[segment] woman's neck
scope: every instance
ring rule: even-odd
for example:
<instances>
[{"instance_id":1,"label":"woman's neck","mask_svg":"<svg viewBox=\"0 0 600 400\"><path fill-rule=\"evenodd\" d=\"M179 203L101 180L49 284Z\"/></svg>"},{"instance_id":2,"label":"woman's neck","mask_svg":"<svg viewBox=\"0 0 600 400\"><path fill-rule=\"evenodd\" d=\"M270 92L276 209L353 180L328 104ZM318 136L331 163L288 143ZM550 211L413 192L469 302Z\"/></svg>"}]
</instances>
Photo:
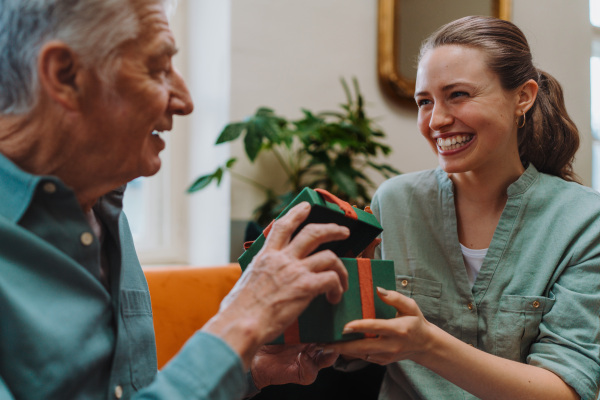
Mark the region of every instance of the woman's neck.
<instances>
[{"instance_id":1,"label":"woman's neck","mask_svg":"<svg viewBox=\"0 0 600 400\"><path fill-rule=\"evenodd\" d=\"M501 174L497 171L487 173L479 173L472 171L461 173L452 173L448 175L454 184L455 204L457 219L459 242L468 247L474 249L481 249L489 247L494 233L508 199L507 188L520 177L525 170L520 163L516 166L509 170L504 170Z\"/></svg>"}]
</instances>

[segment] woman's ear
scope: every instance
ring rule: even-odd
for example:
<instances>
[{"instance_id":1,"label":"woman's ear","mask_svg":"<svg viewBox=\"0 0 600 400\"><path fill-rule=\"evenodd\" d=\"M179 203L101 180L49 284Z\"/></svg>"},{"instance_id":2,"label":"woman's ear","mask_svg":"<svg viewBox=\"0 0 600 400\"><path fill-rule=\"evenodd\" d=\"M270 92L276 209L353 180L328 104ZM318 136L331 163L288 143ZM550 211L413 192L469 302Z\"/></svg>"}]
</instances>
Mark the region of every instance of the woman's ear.
<instances>
[{"instance_id":1,"label":"woman's ear","mask_svg":"<svg viewBox=\"0 0 600 400\"><path fill-rule=\"evenodd\" d=\"M38 66L38 72L41 89L49 97L69 111L73 111L79 109L79 99L80 89L78 85L78 74L82 74L82 70L78 55L64 42L55 40L44 44L39 53Z\"/></svg>"},{"instance_id":2,"label":"woman's ear","mask_svg":"<svg viewBox=\"0 0 600 400\"><path fill-rule=\"evenodd\" d=\"M517 92L518 98L517 103L516 116L520 116L528 111L533 105L536 99L538 91L538 85L532 78L526 82L519 88Z\"/></svg>"}]
</instances>

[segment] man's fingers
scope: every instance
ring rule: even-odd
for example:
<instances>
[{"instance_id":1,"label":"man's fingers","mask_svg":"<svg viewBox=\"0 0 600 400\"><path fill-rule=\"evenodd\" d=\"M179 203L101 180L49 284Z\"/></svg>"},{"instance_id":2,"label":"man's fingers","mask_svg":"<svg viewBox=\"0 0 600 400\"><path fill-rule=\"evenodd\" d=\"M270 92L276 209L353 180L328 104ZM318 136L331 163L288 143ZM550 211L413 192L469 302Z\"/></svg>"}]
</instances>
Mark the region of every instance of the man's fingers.
<instances>
[{"instance_id":1,"label":"man's fingers","mask_svg":"<svg viewBox=\"0 0 600 400\"><path fill-rule=\"evenodd\" d=\"M350 234L349 228L331 223L327 224L310 224L305 226L294 238L291 242L288 250L290 255L297 258L303 258L307 256L317 249L321 244L329 242L343 240L348 238Z\"/></svg>"},{"instance_id":2,"label":"man's fingers","mask_svg":"<svg viewBox=\"0 0 600 400\"><path fill-rule=\"evenodd\" d=\"M321 351L319 351L315 357L315 362L319 369L325 368L330 366L334 364L334 363L337 359L339 355L340 354L334 353L330 353L326 354Z\"/></svg>"},{"instance_id":3,"label":"man's fingers","mask_svg":"<svg viewBox=\"0 0 600 400\"><path fill-rule=\"evenodd\" d=\"M308 202L302 202L294 207L282 217L274 222L263 247L265 250L270 249L279 250L289 243L292 235L295 231L307 217L310 213L311 207Z\"/></svg>"},{"instance_id":4,"label":"man's fingers","mask_svg":"<svg viewBox=\"0 0 600 400\"><path fill-rule=\"evenodd\" d=\"M304 277L307 281L303 281L310 287L310 292L315 296L322 293L325 293L328 301L334 304L338 303L341 299L344 291L339 275L335 272L330 270L317 273L313 273Z\"/></svg>"},{"instance_id":5,"label":"man's fingers","mask_svg":"<svg viewBox=\"0 0 600 400\"><path fill-rule=\"evenodd\" d=\"M329 270L333 271L338 274L341 283L344 291L348 289L348 273L343 263L332 251L325 250L314 254L304 259L303 263L307 268L313 272L318 273Z\"/></svg>"}]
</instances>

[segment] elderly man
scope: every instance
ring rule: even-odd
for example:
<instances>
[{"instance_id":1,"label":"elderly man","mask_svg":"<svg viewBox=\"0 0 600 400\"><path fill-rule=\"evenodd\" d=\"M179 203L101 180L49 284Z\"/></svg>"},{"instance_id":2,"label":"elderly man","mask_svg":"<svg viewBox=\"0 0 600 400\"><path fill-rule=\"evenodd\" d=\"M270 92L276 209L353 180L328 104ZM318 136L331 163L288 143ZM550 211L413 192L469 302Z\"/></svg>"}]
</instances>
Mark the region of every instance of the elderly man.
<instances>
[{"instance_id":1,"label":"elderly man","mask_svg":"<svg viewBox=\"0 0 600 400\"><path fill-rule=\"evenodd\" d=\"M330 252L311 253L324 242L346 238L348 229L331 224L309 225L291 240L292 234L308 214L308 204L301 204L275 224L263 250L224 301L218 314L190 339L181 352L157 375L149 292L134 249L127 221L121 210L124 184L137 177L157 173L164 142L155 132L171 130L173 115L189 115L193 107L187 88L170 61L176 49L165 11L167 0L0 0L0 213L0 399L99 399L103 398L224 399L244 397L250 376L259 388L269 383L312 382L319 368L333 363L333 356L325 356L311 348L261 349L261 345L277 337L318 294L325 293L331 301L338 301L347 285L347 275L340 261Z\"/></svg>"}]
</instances>

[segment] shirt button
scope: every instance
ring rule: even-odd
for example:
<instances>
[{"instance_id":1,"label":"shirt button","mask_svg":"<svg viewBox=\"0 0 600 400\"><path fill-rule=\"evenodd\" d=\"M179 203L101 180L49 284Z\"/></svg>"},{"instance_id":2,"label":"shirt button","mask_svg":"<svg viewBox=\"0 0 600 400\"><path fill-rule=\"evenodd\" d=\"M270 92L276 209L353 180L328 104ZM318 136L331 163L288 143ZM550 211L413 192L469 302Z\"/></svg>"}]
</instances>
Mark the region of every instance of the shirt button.
<instances>
[{"instance_id":1,"label":"shirt button","mask_svg":"<svg viewBox=\"0 0 600 400\"><path fill-rule=\"evenodd\" d=\"M46 193L51 194L55 193L57 189L55 184L51 182L47 182L43 185L43 189Z\"/></svg>"},{"instance_id":2,"label":"shirt button","mask_svg":"<svg viewBox=\"0 0 600 400\"><path fill-rule=\"evenodd\" d=\"M473 310L474 307L472 303L468 303L467 306L467 307L469 310Z\"/></svg>"},{"instance_id":3,"label":"shirt button","mask_svg":"<svg viewBox=\"0 0 600 400\"><path fill-rule=\"evenodd\" d=\"M89 232L85 232L81 234L80 239L81 243L85 246L88 246L92 244L94 239L94 236Z\"/></svg>"},{"instance_id":4,"label":"shirt button","mask_svg":"<svg viewBox=\"0 0 600 400\"><path fill-rule=\"evenodd\" d=\"M532 304L533 308L537 309L538 307L539 309L540 303L540 302L536 300L536 302L535 300Z\"/></svg>"},{"instance_id":5,"label":"shirt button","mask_svg":"<svg viewBox=\"0 0 600 400\"><path fill-rule=\"evenodd\" d=\"M119 385L117 385L114 390L115 398L120 399L122 398L123 394L123 390L121 386Z\"/></svg>"},{"instance_id":6,"label":"shirt button","mask_svg":"<svg viewBox=\"0 0 600 400\"><path fill-rule=\"evenodd\" d=\"M405 279L401 281L401 285L404 287L406 287L408 284L408 280Z\"/></svg>"}]
</instances>

